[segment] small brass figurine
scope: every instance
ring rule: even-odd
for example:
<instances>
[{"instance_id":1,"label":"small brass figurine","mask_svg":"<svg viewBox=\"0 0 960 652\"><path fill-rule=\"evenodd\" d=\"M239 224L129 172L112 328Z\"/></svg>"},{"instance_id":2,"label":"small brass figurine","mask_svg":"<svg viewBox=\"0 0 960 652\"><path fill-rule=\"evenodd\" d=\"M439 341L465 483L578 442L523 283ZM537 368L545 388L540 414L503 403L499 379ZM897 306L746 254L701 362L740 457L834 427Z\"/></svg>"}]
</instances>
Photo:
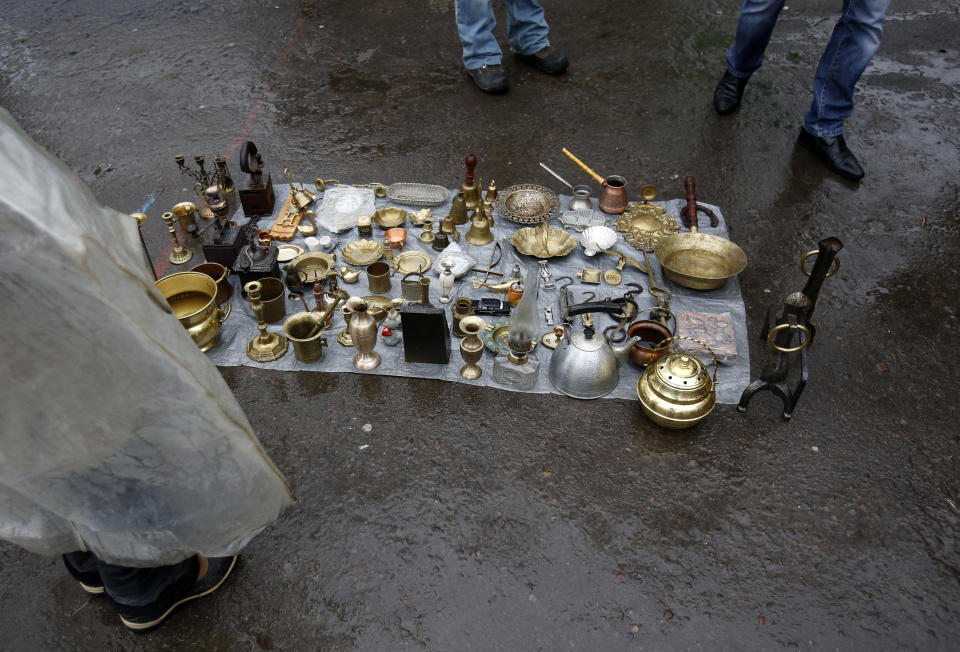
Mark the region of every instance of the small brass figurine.
<instances>
[{"instance_id":1,"label":"small brass figurine","mask_svg":"<svg viewBox=\"0 0 960 652\"><path fill-rule=\"evenodd\" d=\"M177 265L184 264L192 258L193 252L182 247L176 233L176 218L172 212L165 212L162 216L163 221L167 224L168 229L174 244L174 249L169 258L171 263Z\"/></svg>"},{"instance_id":2,"label":"small brass figurine","mask_svg":"<svg viewBox=\"0 0 960 652\"><path fill-rule=\"evenodd\" d=\"M286 337L279 333L267 331L267 326L263 313L263 304L261 300L261 292L262 286L259 281L250 281L244 287L258 321L258 334L247 343L247 356L258 362L270 362L278 359L286 353L288 346L288 341Z\"/></svg>"}]
</instances>

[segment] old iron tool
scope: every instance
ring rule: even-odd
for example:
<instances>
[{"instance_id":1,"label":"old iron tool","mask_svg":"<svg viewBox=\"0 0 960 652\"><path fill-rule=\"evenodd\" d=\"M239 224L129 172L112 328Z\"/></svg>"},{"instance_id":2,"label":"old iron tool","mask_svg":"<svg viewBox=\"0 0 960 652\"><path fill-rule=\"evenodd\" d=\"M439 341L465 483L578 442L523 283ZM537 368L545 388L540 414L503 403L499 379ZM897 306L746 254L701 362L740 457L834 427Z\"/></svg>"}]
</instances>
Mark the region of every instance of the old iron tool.
<instances>
[{"instance_id":1,"label":"old iron tool","mask_svg":"<svg viewBox=\"0 0 960 652\"><path fill-rule=\"evenodd\" d=\"M809 277L802 291L792 293L785 298L781 314L777 318L774 305L768 308L768 323L762 334L772 350L762 369L760 378L754 381L743 391L738 406L738 412L746 412L749 401L758 392L767 390L780 397L783 405L783 420L789 420L808 379L807 348L815 338L816 330L810 320L824 280L835 273L839 267L838 253L842 248L842 242L835 237L828 237L818 243L818 250L809 252L800 259L800 270ZM791 354L800 353L800 365L799 380L793 389L788 385L791 363ZM806 259L814 255L816 259L812 271L808 273L804 266Z\"/></svg>"}]
</instances>

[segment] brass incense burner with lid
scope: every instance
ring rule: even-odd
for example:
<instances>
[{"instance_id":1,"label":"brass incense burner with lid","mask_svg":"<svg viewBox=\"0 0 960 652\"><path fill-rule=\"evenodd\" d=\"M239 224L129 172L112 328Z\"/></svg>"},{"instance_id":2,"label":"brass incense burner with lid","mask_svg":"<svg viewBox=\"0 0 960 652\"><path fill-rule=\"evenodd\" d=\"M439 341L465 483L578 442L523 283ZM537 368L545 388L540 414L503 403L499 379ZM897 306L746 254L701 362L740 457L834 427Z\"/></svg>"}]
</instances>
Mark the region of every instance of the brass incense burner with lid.
<instances>
[{"instance_id":1,"label":"brass incense burner with lid","mask_svg":"<svg viewBox=\"0 0 960 652\"><path fill-rule=\"evenodd\" d=\"M637 383L637 394L646 415L657 424L670 429L685 429L698 424L712 411L716 404L717 370L717 357L711 349L694 338L676 336L664 340L658 347L669 346L673 340L686 339L696 342L708 350L715 360L712 379L705 364L693 356L685 353L671 352L654 364L649 365Z\"/></svg>"}]
</instances>

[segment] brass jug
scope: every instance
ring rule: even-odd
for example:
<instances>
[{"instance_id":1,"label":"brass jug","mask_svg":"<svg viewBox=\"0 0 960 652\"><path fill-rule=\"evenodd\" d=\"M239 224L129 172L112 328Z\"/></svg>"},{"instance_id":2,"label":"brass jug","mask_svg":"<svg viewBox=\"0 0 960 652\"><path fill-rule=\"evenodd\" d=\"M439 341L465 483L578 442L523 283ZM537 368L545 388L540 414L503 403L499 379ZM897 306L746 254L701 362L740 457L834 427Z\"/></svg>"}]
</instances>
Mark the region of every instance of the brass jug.
<instances>
[{"instance_id":1,"label":"brass jug","mask_svg":"<svg viewBox=\"0 0 960 652\"><path fill-rule=\"evenodd\" d=\"M693 338L678 336L663 341L659 346L667 346L675 339L685 339L693 341L708 349L715 360L712 381L706 367L700 360L689 354L671 352L654 364L649 365L637 383L637 394L644 412L657 424L670 429L683 429L691 427L703 420L714 409L716 402L716 385L717 361L715 353L703 343Z\"/></svg>"},{"instance_id":2,"label":"brass jug","mask_svg":"<svg viewBox=\"0 0 960 652\"><path fill-rule=\"evenodd\" d=\"M481 205L474 213L471 219L471 227L464 237L467 242L474 245L486 245L493 241L494 237L490 228L492 221L488 214Z\"/></svg>"}]
</instances>

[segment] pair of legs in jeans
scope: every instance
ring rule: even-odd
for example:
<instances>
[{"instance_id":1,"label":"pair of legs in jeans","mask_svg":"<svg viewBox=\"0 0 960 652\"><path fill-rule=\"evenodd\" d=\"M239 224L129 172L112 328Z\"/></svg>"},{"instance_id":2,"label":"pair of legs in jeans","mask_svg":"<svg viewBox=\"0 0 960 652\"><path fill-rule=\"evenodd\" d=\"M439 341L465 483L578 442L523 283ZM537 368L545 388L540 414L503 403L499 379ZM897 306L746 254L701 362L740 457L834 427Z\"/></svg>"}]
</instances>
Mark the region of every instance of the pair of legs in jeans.
<instances>
[{"instance_id":1,"label":"pair of legs in jeans","mask_svg":"<svg viewBox=\"0 0 960 652\"><path fill-rule=\"evenodd\" d=\"M819 63L814 80L814 95L811 106L804 119L804 127L810 134L822 138L837 136L843 132L844 121L852 112L855 86L879 46L883 28L883 22L890 0L843 0L841 14ZM776 21L786 0L745 0L737 26L736 41L727 54L727 69L735 78L746 79L760 67Z\"/></svg>"},{"instance_id":2,"label":"pair of legs in jeans","mask_svg":"<svg viewBox=\"0 0 960 652\"><path fill-rule=\"evenodd\" d=\"M493 32L496 24L491 0L456 0L455 5L456 21L463 49L463 62L469 71L485 66L500 65L502 58L502 53ZM536 0L506 0L508 19L508 34L511 50L517 54L526 55L533 54L549 46L547 37L548 29L543 10Z\"/></svg>"}]
</instances>

